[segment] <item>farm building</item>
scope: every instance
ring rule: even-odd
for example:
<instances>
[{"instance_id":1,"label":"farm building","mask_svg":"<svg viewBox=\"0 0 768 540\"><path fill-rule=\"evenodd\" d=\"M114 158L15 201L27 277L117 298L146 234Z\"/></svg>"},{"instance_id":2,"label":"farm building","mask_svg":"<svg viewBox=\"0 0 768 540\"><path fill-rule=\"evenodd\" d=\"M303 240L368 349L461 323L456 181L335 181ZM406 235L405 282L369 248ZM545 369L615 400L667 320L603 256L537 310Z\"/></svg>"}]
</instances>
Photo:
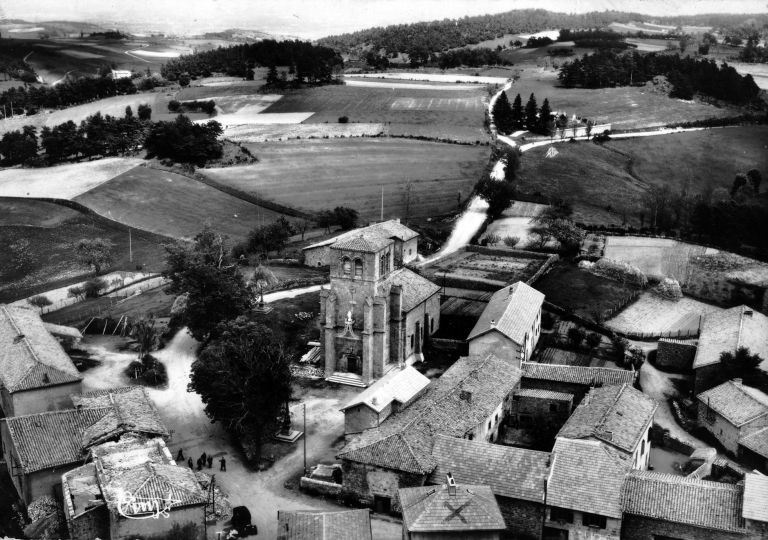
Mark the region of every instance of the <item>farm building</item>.
<instances>
[{"instance_id":1,"label":"farm building","mask_svg":"<svg viewBox=\"0 0 768 540\"><path fill-rule=\"evenodd\" d=\"M482 484L491 488L506 525L506 531L502 537L540 539L545 508L545 490L551 457L549 453L536 451L438 435L435 439L433 451L437 466L428 479L428 483L441 485L445 480L446 474L450 472L459 484Z\"/></svg>"},{"instance_id":2,"label":"farm building","mask_svg":"<svg viewBox=\"0 0 768 540\"><path fill-rule=\"evenodd\" d=\"M703 321L697 351L693 362L694 376L694 393L699 394L724 382L725 378L720 362L720 355L724 352L735 353L738 348L745 347L753 354L758 354L763 360L762 369L768 369L768 316L754 310L747 306L743 305L722 311L708 314Z\"/></svg>"},{"instance_id":3,"label":"farm building","mask_svg":"<svg viewBox=\"0 0 768 540\"><path fill-rule=\"evenodd\" d=\"M162 439L141 440L129 438L120 442L101 445L93 449L93 462L66 473L61 479L67 524L72 540L90 540L97 537L106 540L119 540L147 536L162 536L169 533L174 526L187 527L185 538L192 540L204 540L206 495L193 471L185 466L177 466ZM167 509L168 515L162 519L151 519L152 513L125 503L128 498L140 502L156 503L159 510Z\"/></svg>"},{"instance_id":4,"label":"farm building","mask_svg":"<svg viewBox=\"0 0 768 540\"><path fill-rule=\"evenodd\" d=\"M70 358L65 352L59 342L49 333L36 310L22 307L0 305L0 381L0 405L4 416L19 416L61 409L69 406L71 394L81 392L81 376Z\"/></svg>"},{"instance_id":5,"label":"farm building","mask_svg":"<svg viewBox=\"0 0 768 540\"><path fill-rule=\"evenodd\" d=\"M118 70L112 69L110 74L112 79L122 79L126 78L130 79L132 75L131 71L129 70Z\"/></svg>"},{"instance_id":6,"label":"farm building","mask_svg":"<svg viewBox=\"0 0 768 540\"><path fill-rule=\"evenodd\" d=\"M142 387L131 387L112 391L104 391L73 398L77 408L8 418L4 419L0 428L4 457L9 466L10 475L20 497L27 503L40 496L53 494L60 482L62 474L83 463L87 456L88 450L107 441L116 440L128 434L150 437L169 437L168 432L160 420L159 414Z\"/></svg>"},{"instance_id":7,"label":"farm building","mask_svg":"<svg viewBox=\"0 0 768 540\"><path fill-rule=\"evenodd\" d=\"M558 434L559 438L601 441L615 455L626 462L634 469L646 470L648 466L650 451L649 431L658 405L656 401L628 385L593 388L569 418Z\"/></svg>"},{"instance_id":8,"label":"farm building","mask_svg":"<svg viewBox=\"0 0 768 540\"><path fill-rule=\"evenodd\" d=\"M659 340L656 359L656 365L660 368L678 372L690 372L693 366L693 362L697 348L696 341L663 338Z\"/></svg>"},{"instance_id":9,"label":"farm building","mask_svg":"<svg viewBox=\"0 0 768 540\"><path fill-rule=\"evenodd\" d=\"M620 497L625 475L631 466L601 441L585 439L570 439L558 437L553 448L551 467L547 484L546 513L544 523L544 538L563 538L620 539L622 512Z\"/></svg>"},{"instance_id":10,"label":"farm building","mask_svg":"<svg viewBox=\"0 0 768 540\"><path fill-rule=\"evenodd\" d=\"M539 389L516 389L508 402L506 417L510 425L514 427L528 428L534 426L546 425L562 426L571 415L574 396L570 394Z\"/></svg>"},{"instance_id":11,"label":"farm building","mask_svg":"<svg viewBox=\"0 0 768 540\"><path fill-rule=\"evenodd\" d=\"M487 486L457 484L449 473L446 484L436 486L428 486L399 489L399 496L403 506L403 540L421 540L453 538L490 540L499 540L506 526L491 489Z\"/></svg>"},{"instance_id":12,"label":"farm building","mask_svg":"<svg viewBox=\"0 0 768 540\"><path fill-rule=\"evenodd\" d=\"M286 511L278 510L278 525L277 540L371 540L372 536L370 517L370 511L366 509L356 509L340 511L316 511L308 510Z\"/></svg>"},{"instance_id":13,"label":"farm building","mask_svg":"<svg viewBox=\"0 0 768 540\"><path fill-rule=\"evenodd\" d=\"M395 368L382 378L356 396L341 409L345 415L345 434L358 433L366 429L377 427L383 421L391 415L406 407L421 395L429 384L429 379L412 367Z\"/></svg>"},{"instance_id":14,"label":"farm building","mask_svg":"<svg viewBox=\"0 0 768 540\"><path fill-rule=\"evenodd\" d=\"M519 280L512 285L505 287L494 293L485 309L467 339L470 355L480 355L492 352L500 357L511 361L517 366L530 358L539 339L541 328L541 310L545 295Z\"/></svg>"},{"instance_id":15,"label":"farm building","mask_svg":"<svg viewBox=\"0 0 768 540\"><path fill-rule=\"evenodd\" d=\"M349 231L334 237L303 248L304 265L315 267L330 266L333 262L333 253L330 248L333 244L363 235L368 238L377 238L381 240L393 240L394 263L397 268L415 259L418 254L418 233L401 224L399 219L394 219Z\"/></svg>"},{"instance_id":16,"label":"farm building","mask_svg":"<svg viewBox=\"0 0 768 540\"><path fill-rule=\"evenodd\" d=\"M549 390L562 393L573 394L574 398L573 405L578 405L586 393L592 388L598 386L607 386L634 385L637 373L631 370L597 367L570 366L524 362L520 365L523 371L522 388Z\"/></svg>"},{"instance_id":17,"label":"farm building","mask_svg":"<svg viewBox=\"0 0 768 540\"><path fill-rule=\"evenodd\" d=\"M422 348L425 337L437 332L440 322L440 302L438 286L407 268L396 268L396 244L394 239L362 230L356 235L334 242L330 247L334 261L330 268L330 289L321 291L320 311L321 329L321 345L324 354L326 379L333 382L365 387L397 366L423 360Z\"/></svg>"},{"instance_id":18,"label":"farm building","mask_svg":"<svg viewBox=\"0 0 768 540\"><path fill-rule=\"evenodd\" d=\"M737 484L729 484L647 471L630 471L622 491L623 522L621 538L628 540L649 540L667 538L683 540L735 540L764 538L768 527L768 479L762 475L746 474L744 481Z\"/></svg>"},{"instance_id":19,"label":"farm building","mask_svg":"<svg viewBox=\"0 0 768 540\"><path fill-rule=\"evenodd\" d=\"M740 379L733 379L698 395L698 422L717 438L728 451L735 455L739 455L743 439L763 430L768 427L768 395L754 388L744 385ZM760 438L753 438L747 444L754 443Z\"/></svg>"},{"instance_id":20,"label":"farm building","mask_svg":"<svg viewBox=\"0 0 768 540\"><path fill-rule=\"evenodd\" d=\"M521 373L518 368L492 355L484 357L465 357L458 360L438 379L431 383L424 395L405 409L391 416L375 428L366 430L350 440L337 456L342 461L344 489L364 504L374 506L378 512L401 511L396 489L423 485L437 464L431 450L437 434L493 442L498 438L498 430L503 418L503 407L507 397L519 384Z\"/></svg>"}]
</instances>

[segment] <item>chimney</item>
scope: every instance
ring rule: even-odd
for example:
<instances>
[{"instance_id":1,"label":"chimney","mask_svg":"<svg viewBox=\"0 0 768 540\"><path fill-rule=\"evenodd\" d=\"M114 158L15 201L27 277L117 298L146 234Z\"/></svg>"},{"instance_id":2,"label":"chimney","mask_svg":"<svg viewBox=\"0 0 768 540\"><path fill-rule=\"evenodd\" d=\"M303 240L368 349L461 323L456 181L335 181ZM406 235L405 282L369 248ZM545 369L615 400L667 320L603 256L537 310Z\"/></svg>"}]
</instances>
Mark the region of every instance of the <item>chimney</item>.
<instances>
[{"instance_id":1,"label":"chimney","mask_svg":"<svg viewBox=\"0 0 768 540\"><path fill-rule=\"evenodd\" d=\"M447 480L447 484L449 496L453 497L456 496L457 490L457 486L451 472L448 472L446 476Z\"/></svg>"},{"instance_id":2,"label":"chimney","mask_svg":"<svg viewBox=\"0 0 768 540\"><path fill-rule=\"evenodd\" d=\"M753 310L749 309L744 311L744 315L748 317L752 317L753 315Z\"/></svg>"},{"instance_id":3,"label":"chimney","mask_svg":"<svg viewBox=\"0 0 768 540\"><path fill-rule=\"evenodd\" d=\"M496 322L493 318L490 322L490 328L495 328L496 326Z\"/></svg>"},{"instance_id":4,"label":"chimney","mask_svg":"<svg viewBox=\"0 0 768 540\"><path fill-rule=\"evenodd\" d=\"M736 378L732 379L732 382L737 385L741 386L743 383L743 379L741 378Z\"/></svg>"},{"instance_id":5,"label":"chimney","mask_svg":"<svg viewBox=\"0 0 768 540\"><path fill-rule=\"evenodd\" d=\"M459 395L459 399L467 402L470 403L472 402L472 393L469 391L465 390L461 390Z\"/></svg>"}]
</instances>

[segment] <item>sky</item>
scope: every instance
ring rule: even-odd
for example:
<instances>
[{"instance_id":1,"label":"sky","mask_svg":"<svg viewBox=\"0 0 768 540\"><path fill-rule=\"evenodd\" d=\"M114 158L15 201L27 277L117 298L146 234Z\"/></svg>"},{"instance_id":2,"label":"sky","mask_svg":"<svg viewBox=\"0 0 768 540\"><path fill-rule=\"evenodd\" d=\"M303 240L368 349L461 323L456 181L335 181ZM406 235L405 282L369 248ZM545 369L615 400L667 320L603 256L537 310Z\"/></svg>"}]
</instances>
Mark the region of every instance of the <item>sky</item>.
<instances>
[{"instance_id":1,"label":"sky","mask_svg":"<svg viewBox=\"0 0 768 540\"><path fill-rule=\"evenodd\" d=\"M0 15L6 19L22 19L34 22L49 20L67 20L129 25L130 30L135 31L139 28L176 33L195 33L235 28L265 31L274 34L294 35L307 39L314 39L332 34L385 25L501 12L514 9L537 8L574 13L612 9L645 13L649 15L669 15L722 12L743 13L768 13L768 0L473 0L1 0Z\"/></svg>"}]
</instances>

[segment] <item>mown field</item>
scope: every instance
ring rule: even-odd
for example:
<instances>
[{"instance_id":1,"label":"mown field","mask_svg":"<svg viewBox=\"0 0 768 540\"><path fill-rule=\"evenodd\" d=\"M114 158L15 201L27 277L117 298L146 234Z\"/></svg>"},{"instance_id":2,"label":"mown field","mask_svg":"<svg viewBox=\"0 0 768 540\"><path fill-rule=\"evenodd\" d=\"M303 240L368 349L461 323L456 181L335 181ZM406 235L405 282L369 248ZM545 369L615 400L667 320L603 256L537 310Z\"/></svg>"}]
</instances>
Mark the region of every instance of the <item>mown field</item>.
<instances>
[{"instance_id":1,"label":"mown field","mask_svg":"<svg viewBox=\"0 0 768 540\"><path fill-rule=\"evenodd\" d=\"M135 270L140 265L144 270L157 271L162 270L164 250L161 245L166 239L136 232L132 235L133 262L130 261L128 232L124 228L97 217L88 216L74 210L48 202L0 198L0 245L4 246L6 256L0 257L0 302L12 301L44 290L78 281L90 274L90 270L78 264L73 253L73 244L80 239L99 237L108 239L115 244L114 253L115 261L111 269L118 270ZM16 244L21 240L27 240L29 244L25 261L19 259L11 245Z\"/></svg>"},{"instance_id":2,"label":"mown field","mask_svg":"<svg viewBox=\"0 0 768 540\"><path fill-rule=\"evenodd\" d=\"M644 127L656 127L678 122L682 122L708 118L734 116L739 113L728 107L719 108L702 102L686 102L670 98L664 94L653 92L643 87L628 87L593 89L565 88L557 86L557 70L541 68L526 67L507 93L510 102L520 93L524 106L531 93L535 94L539 106L547 97L553 111L567 114L569 118L575 115L591 119L598 123L611 123L613 129L626 129Z\"/></svg>"},{"instance_id":3,"label":"mown field","mask_svg":"<svg viewBox=\"0 0 768 540\"><path fill-rule=\"evenodd\" d=\"M192 238L207 224L236 241L243 239L250 230L263 223L268 223L276 219L280 214L229 195L195 180L174 173L143 167L136 167L73 199L105 217L136 228L175 238Z\"/></svg>"},{"instance_id":4,"label":"mown field","mask_svg":"<svg viewBox=\"0 0 768 540\"><path fill-rule=\"evenodd\" d=\"M377 139L344 139L316 141L293 141L247 145L260 161L252 165L215 169L204 169L199 171L216 181L285 205L311 212L346 205L357 210L363 222L379 218L382 186L384 193L384 218L427 217L454 211L457 206L457 196L466 199L488 163L489 151L486 146L468 146L417 141L381 138ZM406 186L411 183L409 213Z\"/></svg>"},{"instance_id":5,"label":"mown field","mask_svg":"<svg viewBox=\"0 0 768 540\"><path fill-rule=\"evenodd\" d=\"M689 265L692 258L705 254L707 248L670 239L635 237L629 236L625 237L609 236L606 240L604 258L625 262L637 267L646 275L660 278L667 277L673 278L684 284L689 273Z\"/></svg>"}]
</instances>

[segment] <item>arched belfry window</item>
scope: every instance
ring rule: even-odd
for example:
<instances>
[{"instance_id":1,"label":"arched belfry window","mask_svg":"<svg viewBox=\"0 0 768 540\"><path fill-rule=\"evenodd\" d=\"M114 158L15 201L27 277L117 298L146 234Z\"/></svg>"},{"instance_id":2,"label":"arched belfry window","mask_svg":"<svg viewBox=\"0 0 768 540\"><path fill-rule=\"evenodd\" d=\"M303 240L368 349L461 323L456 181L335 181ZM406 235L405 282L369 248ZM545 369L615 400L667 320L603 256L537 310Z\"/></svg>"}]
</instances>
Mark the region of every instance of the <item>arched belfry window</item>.
<instances>
[{"instance_id":1,"label":"arched belfry window","mask_svg":"<svg viewBox=\"0 0 768 540\"><path fill-rule=\"evenodd\" d=\"M380 257L380 274L383 275L387 273L387 265L386 254L382 254Z\"/></svg>"},{"instance_id":2,"label":"arched belfry window","mask_svg":"<svg viewBox=\"0 0 768 540\"><path fill-rule=\"evenodd\" d=\"M341 261L342 273L345 276L351 276L352 270L352 263L350 259L346 257L343 257Z\"/></svg>"},{"instance_id":3,"label":"arched belfry window","mask_svg":"<svg viewBox=\"0 0 768 540\"><path fill-rule=\"evenodd\" d=\"M363 276L363 262L359 259L355 259L354 264L355 277L358 278L362 278Z\"/></svg>"}]
</instances>

